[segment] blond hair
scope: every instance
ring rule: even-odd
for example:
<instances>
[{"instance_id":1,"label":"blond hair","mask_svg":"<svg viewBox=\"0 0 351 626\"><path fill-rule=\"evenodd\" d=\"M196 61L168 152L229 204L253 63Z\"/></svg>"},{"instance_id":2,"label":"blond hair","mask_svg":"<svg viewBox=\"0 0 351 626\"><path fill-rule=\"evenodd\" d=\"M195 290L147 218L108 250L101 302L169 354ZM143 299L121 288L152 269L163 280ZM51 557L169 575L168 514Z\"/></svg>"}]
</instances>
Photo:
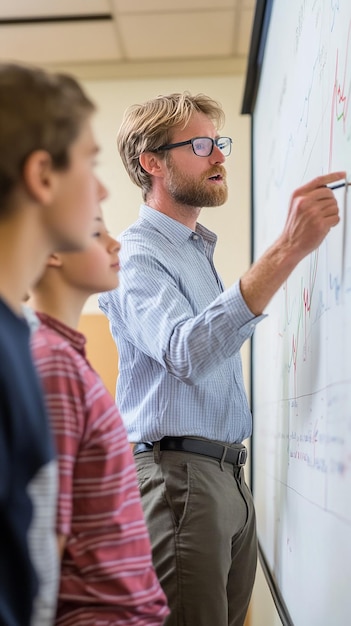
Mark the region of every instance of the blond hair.
<instances>
[{"instance_id":1,"label":"blond hair","mask_svg":"<svg viewBox=\"0 0 351 626\"><path fill-rule=\"evenodd\" d=\"M188 92L182 93L174 93L167 96L159 96L142 104L136 104L129 107L125 112L117 137L117 147L126 170L133 183L140 187L145 201L152 186L151 176L140 166L139 157L143 152L155 151L160 147L170 142L172 138L172 131L176 128L185 128L194 112L203 113L210 118L218 129L224 125L224 113L220 104L204 94L198 94L193 96ZM164 158L164 153L160 152L160 158Z\"/></svg>"},{"instance_id":2,"label":"blond hair","mask_svg":"<svg viewBox=\"0 0 351 626\"><path fill-rule=\"evenodd\" d=\"M96 108L73 77L61 74L50 74L38 68L23 65L0 63L0 215L8 211L8 198L21 180L23 167L30 154L37 150L46 150L51 156L54 168L61 169L67 167L69 162L69 148L79 134L83 122Z\"/></svg>"}]
</instances>

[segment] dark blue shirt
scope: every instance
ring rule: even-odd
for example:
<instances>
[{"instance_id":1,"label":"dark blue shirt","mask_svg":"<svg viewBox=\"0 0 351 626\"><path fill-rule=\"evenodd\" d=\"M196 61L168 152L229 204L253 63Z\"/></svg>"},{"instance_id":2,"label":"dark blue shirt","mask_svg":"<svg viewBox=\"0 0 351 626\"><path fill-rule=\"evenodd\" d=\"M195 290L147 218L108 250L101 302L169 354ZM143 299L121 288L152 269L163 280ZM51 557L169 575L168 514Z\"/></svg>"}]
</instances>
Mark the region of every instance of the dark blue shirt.
<instances>
[{"instance_id":1,"label":"dark blue shirt","mask_svg":"<svg viewBox=\"0 0 351 626\"><path fill-rule=\"evenodd\" d=\"M29 328L25 320L18 316L0 299L0 624L8 626L42 625L52 623L55 609L57 574L57 553L54 528L55 520L56 485L54 453L41 391L31 357L29 345Z\"/></svg>"}]
</instances>

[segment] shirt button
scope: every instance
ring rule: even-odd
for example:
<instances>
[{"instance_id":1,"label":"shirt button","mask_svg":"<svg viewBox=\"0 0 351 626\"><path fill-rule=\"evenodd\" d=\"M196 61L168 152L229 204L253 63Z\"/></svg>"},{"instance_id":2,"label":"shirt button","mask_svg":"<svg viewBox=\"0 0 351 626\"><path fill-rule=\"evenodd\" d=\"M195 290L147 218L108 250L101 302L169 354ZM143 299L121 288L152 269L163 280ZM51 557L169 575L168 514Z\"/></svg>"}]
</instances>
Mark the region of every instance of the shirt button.
<instances>
[{"instance_id":1,"label":"shirt button","mask_svg":"<svg viewBox=\"0 0 351 626\"><path fill-rule=\"evenodd\" d=\"M199 237L197 234L193 234L193 240L196 241L200 238Z\"/></svg>"}]
</instances>

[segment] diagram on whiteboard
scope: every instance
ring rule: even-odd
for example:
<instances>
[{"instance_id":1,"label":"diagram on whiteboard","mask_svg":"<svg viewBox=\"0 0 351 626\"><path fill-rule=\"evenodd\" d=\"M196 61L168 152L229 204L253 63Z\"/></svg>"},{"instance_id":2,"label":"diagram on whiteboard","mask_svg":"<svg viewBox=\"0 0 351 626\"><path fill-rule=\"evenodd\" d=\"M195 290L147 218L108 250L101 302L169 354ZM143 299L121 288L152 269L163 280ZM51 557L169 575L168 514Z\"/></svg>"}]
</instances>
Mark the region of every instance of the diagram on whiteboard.
<instances>
[{"instance_id":1,"label":"diagram on whiteboard","mask_svg":"<svg viewBox=\"0 0 351 626\"><path fill-rule=\"evenodd\" d=\"M285 598L295 625L350 624L351 594L347 591L351 577L351 190L347 185L334 191L340 210L340 223L331 231L322 245L299 265L267 308L268 317L256 330L253 345L254 490L258 522L259 538L269 565ZM333 171L346 170L351 182L351 3L347 0L274 0L253 121L253 157L254 255L256 259L277 238L283 228L292 191L317 176Z\"/></svg>"}]
</instances>

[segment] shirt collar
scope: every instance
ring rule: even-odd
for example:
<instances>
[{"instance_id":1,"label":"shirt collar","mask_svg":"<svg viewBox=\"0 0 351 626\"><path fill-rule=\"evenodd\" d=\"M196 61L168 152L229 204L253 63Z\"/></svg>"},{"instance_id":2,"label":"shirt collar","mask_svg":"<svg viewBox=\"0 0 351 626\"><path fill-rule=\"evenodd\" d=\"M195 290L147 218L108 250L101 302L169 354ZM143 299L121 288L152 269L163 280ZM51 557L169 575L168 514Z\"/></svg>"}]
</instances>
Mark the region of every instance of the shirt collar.
<instances>
[{"instance_id":1,"label":"shirt collar","mask_svg":"<svg viewBox=\"0 0 351 626\"><path fill-rule=\"evenodd\" d=\"M86 346L86 338L83 334L76 330L68 326L56 319L46 314L39 312L35 312L41 323L42 323L55 331L67 340L72 346L76 350L80 353L85 357L86 355L85 344Z\"/></svg>"},{"instance_id":2,"label":"shirt collar","mask_svg":"<svg viewBox=\"0 0 351 626\"><path fill-rule=\"evenodd\" d=\"M37 330L40 325L40 321L39 321L38 317L32 308L24 304L22 304L22 309L23 315L30 329L30 333L32 334Z\"/></svg>"},{"instance_id":3,"label":"shirt collar","mask_svg":"<svg viewBox=\"0 0 351 626\"><path fill-rule=\"evenodd\" d=\"M145 204L141 204L139 216L148 221L160 232L171 241L177 245L180 245L193 238L193 234L197 234L214 246L217 241L217 235L202 225L197 223L195 231L177 221Z\"/></svg>"}]
</instances>

